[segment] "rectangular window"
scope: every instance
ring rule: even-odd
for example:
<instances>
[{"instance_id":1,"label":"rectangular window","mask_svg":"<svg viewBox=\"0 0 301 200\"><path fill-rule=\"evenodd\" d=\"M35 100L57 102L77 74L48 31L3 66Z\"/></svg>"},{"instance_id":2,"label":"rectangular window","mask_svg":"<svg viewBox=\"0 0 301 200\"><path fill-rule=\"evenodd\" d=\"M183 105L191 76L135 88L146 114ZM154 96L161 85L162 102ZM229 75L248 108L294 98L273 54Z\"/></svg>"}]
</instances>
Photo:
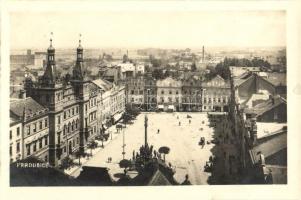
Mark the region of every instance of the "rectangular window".
<instances>
[{"instance_id":1,"label":"rectangular window","mask_svg":"<svg viewBox=\"0 0 301 200\"><path fill-rule=\"evenodd\" d=\"M12 156L12 146L10 146L10 156Z\"/></svg>"},{"instance_id":2,"label":"rectangular window","mask_svg":"<svg viewBox=\"0 0 301 200\"><path fill-rule=\"evenodd\" d=\"M164 90L163 91L162 89L161 94L164 94Z\"/></svg>"},{"instance_id":3,"label":"rectangular window","mask_svg":"<svg viewBox=\"0 0 301 200\"><path fill-rule=\"evenodd\" d=\"M60 116L57 116L58 125L59 124L61 124L61 120Z\"/></svg>"},{"instance_id":4,"label":"rectangular window","mask_svg":"<svg viewBox=\"0 0 301 200\"><path fill-rule=\"evenodd\" d=\"M20 142L17 142L16 147L16 152L19 153L20 151Z\"/></svg>"},{"instance_id":5,"label":"rectangular window","mask_svg":"<svg viewBox=\"0 0 301 200\"><path fill-rule=\"evenodd\" d=\"M45 119L45 127L48 127L48 121L49 120Z\"/></svg>"},{"instance_id":6,"label":"rectangular window","mask_svg":"<svg viewBox=\"0 0 301 200\"><path fill-rule=\"evenodd\" d=\"M21 135L20 134L20 127L17 127L17 136Z\"/></svg>"},{"instance_id":7,"label":"rectangular window","mask_svg":"<svg viewBox=\"0 0 301 200\"><path fill-rule=\"evenodd\" d=\"M48 145L48 137L45 137L45 146Z\"/></svg>"},{"instance_id":8,"label":"rectangular window","mask_svg":"<svg viewBox=\"0 0 301 200\"><path fill-rule=\"evenodd\" d=\"M35 133L37 130L36 123L34 123L33 126L33 132Z\"/></svg>"},{"instance_id":9,"label":"rectangular window","mask_svg":"<svg viewBox=\"0 0 301 200\"><path fill-rule=\"evenodd\" d=\"M11 140L12 138L12 130L10 130L10 135L9 136Z\"/></svg>"},{"instance_id":10,"label":"rectangular window","mask_svg":"<svg viewBox=\"0 0 301 200\"><path fill-rule=\"evenodd\" d=\"M79 109L77 105L76 109L76 113L78 113Z\"/></svg>"},{"instance_id":11,"label":"rectangular window","mask_svg":"<svg viewBox=\"0 0 301 200\"><path fill-rule=\"evenodd\" d=\"M43 148L42 147L42 139L40 139L39 142L39 149Z\"/></svg>"},{"instance_id":12,"label":"rectangular window","mask_svg":"<svg viewBox=\"0 0 301 200\"><path fill-rule=\"evenodd\" d=\"M33 148L33 152L36 152L36 143L34 141Z\"/></svg>"},{"instance_id":13,"label":"rectangular window","mask_svg":"<svg viewBox=\"0 0 301 200\"><path fill-rule=\"evenodd\" d=\"M30 125L28 125L26 129L27 129L27 135L30 135Z\"/></svg>"},{"instance_id":14,"label":"rectangular window","mask_svg":"<svg viewBox=\"0 0 301 200\"><path fill-rule=\"evenodd\" d=\"M31 153L30 149L30 145L27 145L27 155L29 156Z\"/></svg>"},{"instance_id":15,"label":"rectangular window","mask_svg":"<svg viewBox=\"0 0 301 200\"><path fill-rule=\"evenodd\" d=\"M42 127L42 121L40 121L39 124L39 128L41 131Z\"/></svg>"}]
</instances>

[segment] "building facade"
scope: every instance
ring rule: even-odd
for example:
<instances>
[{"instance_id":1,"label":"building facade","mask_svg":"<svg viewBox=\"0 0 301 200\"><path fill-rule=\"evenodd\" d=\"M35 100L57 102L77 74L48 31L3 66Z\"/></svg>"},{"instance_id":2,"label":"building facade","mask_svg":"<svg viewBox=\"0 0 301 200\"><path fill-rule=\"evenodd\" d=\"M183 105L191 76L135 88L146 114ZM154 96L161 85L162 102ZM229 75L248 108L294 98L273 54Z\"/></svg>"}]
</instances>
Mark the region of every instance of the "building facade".
<instances>
[{"instance_id":1,"label":"building facade","mask_svg":"<svg viewBox=\"0 0 301 200\"><path fill-rule=\"evenodd\" d=\"M144 83L144 91L145 109L148 111L152 111L156 110L157 106L157 93L156 80L150 75L152 74L148 74L145 76Z\"/></svg>"},{"instance_id":2,"label":"building facade","mask_svg":"<svg viewBox=\"0 0 301 200\"><path fill-rule=\"evenodd\" d=\"M22 157L23 151L23 136L22 138L23 130L22 122L18 117L14 116L10 116L10 131L9 135L10 143L10 151L9 149L10 155L10 161L11 163L21 159L24 157Z\"/></svg>"},{"instance_id":3,"label":"building facade","mask_svg":"<svg viewBox=\"0 0 301 200\"><path fill-rule=\"evenodd\" d=\"M139 108L142 109L144 108L145 101L144 96L145 98L145 80L143 76L137 76L139 77L135 77L126 79L126 95L127 101L126 101L129 106L134 106Z\"/></svg>"},{"instance_id":4,"label":"building facade","mask_svg":"<svg viewBox=\"0 0 301 200\"><path fill-rule=\"evenodd\" d=\"M182 105L181 107L182 101L182 82L179 80L174 79L170 77L166 77L168 78L162 80L158 80L156 83L157 91L157 105L161 107L162 106L163 110L168 110L168 107L173 108L175 109L173 110L182 110Z\"/></svg>"},{"instance_id":5,"label":"building facade","mask_svg":"<svg viewBox=\"0 0 301 200\"><path fill-rule=\"evenodd\" d=\"M183 80L182 95L182 109L185 111L202 111L202 85L201 80L190 77L192 78Z\"/></svg>"},{"instance_id":6,"label":"building facade","mask_svg":"<svg viewBox=\"0 0 301 200\"><path fill-rule=\"evenodd\" d=\"M230 88L230 84L221 77L218 74L216 77L210 80L203 83L202 86L203 91L202 98L203 102L202 103L203 107L203 111L213 111L224 112L228 112L228 106L231 92Z\"/></svg>"},{"instance_id":7,"label":"building facade","mask_svg":"<svg viewBox=\"0 0 301 200\"><path fill-rule=\"evenodd\" d=\"M91 135L94 134L92 127L94 128L95 119L94 108L95 96L91 95L89 87L90 82L87 78L83 64L83 49L80 42L76 52L76 62L71 76L63 78L58 77L56 72L55 51L51 39L50 46L47 50L47 62L44 74L37 82L33 82L30 78L26 79L25 88L29 96L48 109L49 111L49 163L54 166L58 166L63 158L77 151L83 152Z\"/></svg>"},{"instance_id":8,"label":"building facade","mask_svg":"<svg viewBox=\"0 0 301 200\"><path fill-rule=\"evenodd\" d=\"M33 156L46 162L48 162L49 158L48 154L49 136L49 126L48 109L38 103L30 97L25 97L21 99L15 99L11 100L10 111L11 118L16 120L11 124L10 137L11 144L10 148L10 152L11 162Z\"/></svg>"}]
</instances>

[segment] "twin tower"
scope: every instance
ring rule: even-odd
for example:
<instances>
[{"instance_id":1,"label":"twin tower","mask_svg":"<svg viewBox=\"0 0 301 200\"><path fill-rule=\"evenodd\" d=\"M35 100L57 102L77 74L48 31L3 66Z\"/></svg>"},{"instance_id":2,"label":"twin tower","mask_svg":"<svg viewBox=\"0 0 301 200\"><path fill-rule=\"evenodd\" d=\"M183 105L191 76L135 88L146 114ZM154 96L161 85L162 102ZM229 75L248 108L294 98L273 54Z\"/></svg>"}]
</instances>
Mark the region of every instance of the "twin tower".
<instances>
[{"instance_id":1,"label":"twin tower","mask_svg":"<svg viewBox=\"0 0 301 200\"><path fill-rule=\"evenodd\" d=\"M42 78L42 81L46 84L52 85L55 84L58 80L56 69L55 54L55 49L52 44L52 39L50 39L50 45L47 50L47 63L46 68L44 74ZM79 40L79 45L77 48L76 52L77 56L76 59L76 63L74 67L73 68L72 79L77 80L84 80L85 76L83 62L83 48L81 45L81 40Z\"/></svg>"}]
</instances>

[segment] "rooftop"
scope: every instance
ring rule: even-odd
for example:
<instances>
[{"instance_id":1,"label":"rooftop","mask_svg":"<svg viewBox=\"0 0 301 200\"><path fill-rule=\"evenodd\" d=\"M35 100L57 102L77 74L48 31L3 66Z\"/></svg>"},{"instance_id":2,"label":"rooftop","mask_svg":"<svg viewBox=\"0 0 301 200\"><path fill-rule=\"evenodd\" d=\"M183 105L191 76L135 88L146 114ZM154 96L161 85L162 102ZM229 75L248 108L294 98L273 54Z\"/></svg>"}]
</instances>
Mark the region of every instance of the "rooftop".
<instances>
[{"instance_id":1,"label":"rooftop","mask_svg":"<svg viewBox=\"0 0 301 200\"><path fill-rule=\"evenodd\" d=\"M10 112L17 116L18 117L23 117L24 112L25 114L26 115L31 115L40 114L40 112L43 112L47 110L47 109L38 103L30 97L28 97L24 99L11 99L10 104Z\"/></svg>"},{"instance_id":2,"label":"rooftop","mask_svg":"<svg viewBox=\"0 0 301 200\"><path fill-rule=\"evenodd\" d=\"M257 116L261 115L266 112L276 107L282 103L287 103L285 99L279 96L276 96L272 98L275 100L270 99L259 104L251 108L248 108L244 111L248 114L255 114ZM273 102L274 100L274 104Z\"/></svg>"},{"instance_id":3,"label":"rooftop","mask_svg":"<svg viewBox=\"0 0 301 200\"><path fill-rule=\"evenodd\" d=\"M105 91L106 91L110 90L113 86L114 85L110 82L106 80L102 79L95 79L97 80L93 80L92 82L99 87Z\"/></svg>"},{"instance_id":4,"label":"rooftop","mask_svg":"<svg viewBox=\"0 0 301 200\"><path fill-rule=\"evenodd\" d=\"M282 128L287 126L287 123L268 123L258 122L256 123L257 125L257 138L261 138L272 135L273 134L279 131L283 130L284 129Z\"/></svg>"},{"instance_id":5,"label":"rooftop","mask_svg":"<svg viewBox=\"0 0 301 200\"><path fill-rule=\"evenodd\" d=\"M286 77L286 73L267 73L267 78L263 78L273 84L275 86L286 86L287 84Z\"/></svg>"}]
</instances>

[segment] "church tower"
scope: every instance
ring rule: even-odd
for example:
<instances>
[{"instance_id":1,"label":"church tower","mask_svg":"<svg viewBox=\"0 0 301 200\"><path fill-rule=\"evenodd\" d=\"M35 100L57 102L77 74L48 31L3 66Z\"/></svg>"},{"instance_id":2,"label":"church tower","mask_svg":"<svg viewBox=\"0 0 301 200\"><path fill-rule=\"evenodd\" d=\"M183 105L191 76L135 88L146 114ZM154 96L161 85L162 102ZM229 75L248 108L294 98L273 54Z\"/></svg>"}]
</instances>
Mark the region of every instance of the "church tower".
<instances>
[{"instance_id":1,"label":"church tower","mask_svg":"<svg viewBox=\"0 0 301 200\"><path fill-rule=\"evenodd\" d=\"M81 39L79 39L79 45L76 50L76 62L73 71L72 77L70 81L72 85L74 88L74 92L77 99L79 103L79 114L80 124L79 122L80 128L80 143L79 148L81 152L83 152L88 140L90 129L88 117L89 117L89 87L90 81L86 76L85 70L83 62L83 54L84 50L82 46L81 45Z\"/></svg>"},{"instance_id":2,"label":"church tower","mask_svg":"<svg viewBox=\"0 0 301 200\"><path fill-rule=\"evenodd\" d=\"M42 81L45 86L47 85L51 87L53 87L55 84L57 80L56 72L55 53L55 49L52 45L52 37L50 40L50 45L48 49L47 50L47 63L45 71L43 76L42 77Z\"/></svg>"},{"instance_id":3,"label":"church tower","mask_svg":"<svg viewBox=\"0 0 301 200\"><path fill-rule=\"evenodd\" d=\"M25 85L26 91L30 97L31 97L49 110L48 117L49 115L49 121L48 125L49 131L49 156L48 160L49 164L53 166L57 166L59 162L62 158L63 139L62 130L62 120L64 101L64 96L63 98L64 90L63 85L56 71L55 53L55 49L52 43L52 36L50 39L50 45L47 50L47 63L46 68L43 75L38 80L37 84L33 84L32 81L27 81L27 84Z\"/></svg>"}]
</instances>

